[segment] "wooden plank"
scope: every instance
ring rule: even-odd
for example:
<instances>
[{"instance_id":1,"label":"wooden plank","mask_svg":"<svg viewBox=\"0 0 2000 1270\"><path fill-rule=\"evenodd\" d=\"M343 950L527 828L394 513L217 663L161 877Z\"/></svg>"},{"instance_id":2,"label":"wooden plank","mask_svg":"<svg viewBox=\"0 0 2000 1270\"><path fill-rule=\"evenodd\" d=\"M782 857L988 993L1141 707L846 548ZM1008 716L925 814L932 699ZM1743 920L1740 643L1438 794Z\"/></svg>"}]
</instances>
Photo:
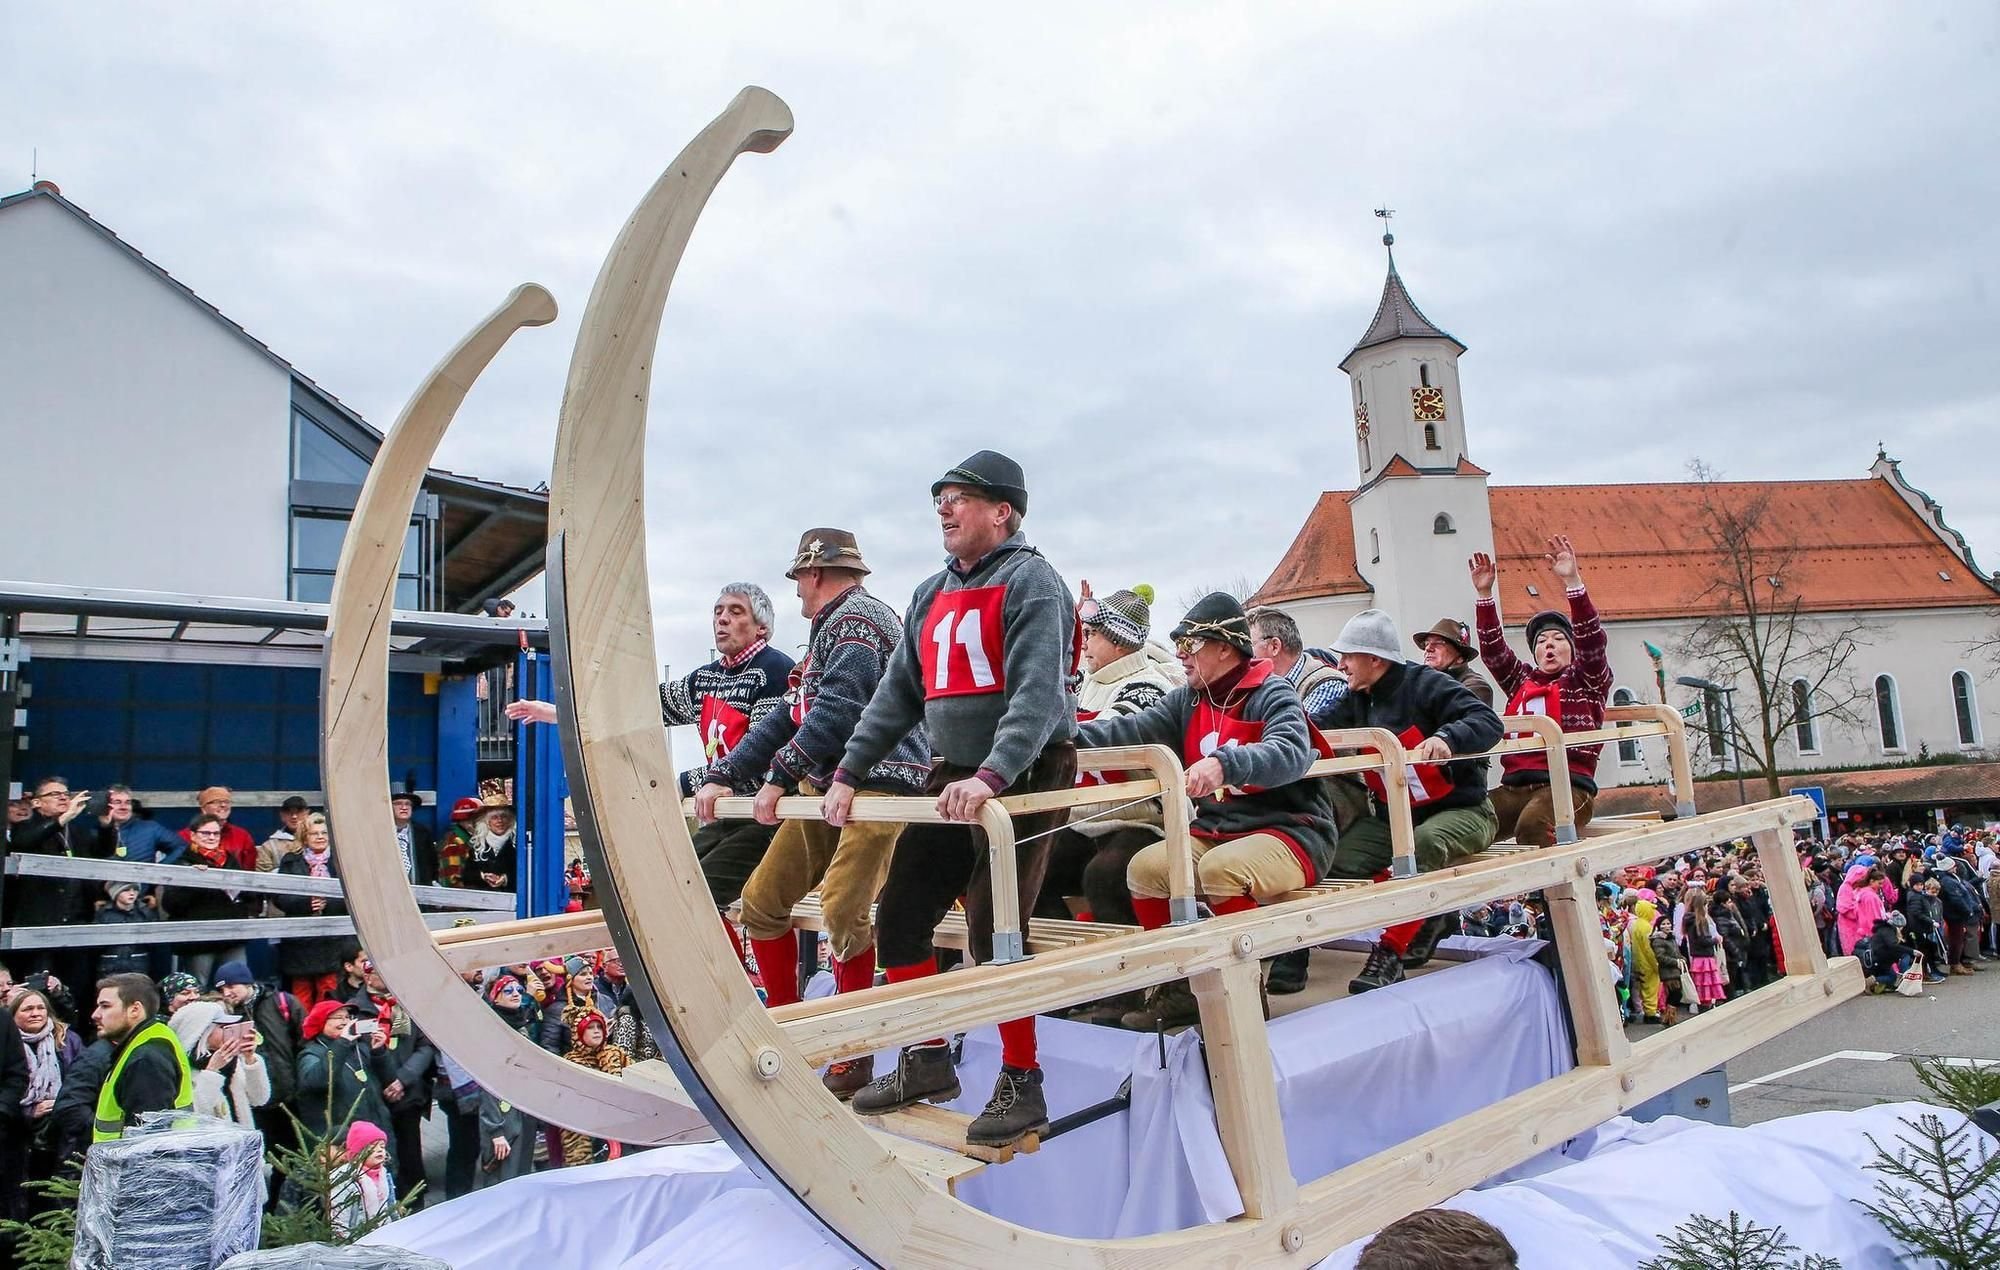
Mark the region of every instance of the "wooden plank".
<instances>
[{"instance_id":1,"label":"wooden plank","mask_svg":"<svg viewBox=\"0 0 2000 1270\"><path fill-rule=\"evenodd\" d=\"M1828 959L1812 915L1810 901L1788 831L1769 830L1752 835L1766 884L1767 892L1782 946L1787 976L1826 973Z\"/></svg>"},{"instance_id":2,"label":"wooden plank","mask_svg":"<svg viewBox=\"0 0 2000 1270\"><path fill-rule=\"evenodd\" d=\"M197 889L228 890L268 895L287 895L341 899L345 893L340 880L279 873L109 859L33 854L10 854L4 861L5 872L14 876L77 879L97 881L130 881L144 885L160 884ZM517 907L515 895L450 887L408 885L408 891L417 903L446 908L513 913Z\"/></svg>"},{"instance_id":3,"label":"wooden plank","mask_svg":"<svg viewBox=\"0 0 2000 1270\"><path fill-rule=\"evenodd\" d=\"M1010 1145L996 1147L968 1144L966 1136L972 1117L930 1103L918 1103L886 1115L865 1117L868 1122L882 1131L987 1164L1007 1163L1020 1154L1032 1154L1039 1150L1040 1134L1031 1134Z\"/></svg>"},{"instance_id":4,"label":"wooden plank","mask_svg":"<svg viewBox=\"0 0 2000 1270\"><path fill-rule=\"evenodd\" d=\"M318 790L281 790L267 791L232 789L231 794L232 807L236 809L250 808L275 809L292 797L303 797L312 806L324 805L324 794ZM176 808L197 808L200 790L134 790L131 795L145 808L171 807ZM414 790L426 805L436 807L438 800L435 790Z\"/></svg>"},{"instance_id":5,"label":"wooden plank","mask_svg":"<svg viewBox=\"0 0 2000 1270\"><path fill-rule=\"evenodd\" d=\"M1607 964L1590 876L1547 888L1544 892L1563 970L1563 986L1567 997L1579 1065L1604 1066L1625 1058L1630 1052L1614 988L1604 971Z\"/></svg>"},{"instance_id":6,"label":"wooden plank","mask_svg":"<svg viewBox=\"0 0 2000 1270\"><path fill-rule=\"evenodd\" d=\"M595 1137L637 1145L711 1139L714 1134L693 1107L645 1086L571 1064L508 1027L442 954L425 920L420 918L405 881L389 803L388 678L393 597L407 525L436 448L466 392L514 330L554 320L555 302L543 288L520 286L441 361L420 386L376 452L345 535L328 610L320 709L323 733L321 780L331 821L339 827L344 889L360 938L396 995L416 1012L426 1033L490 1091L555 1124Z\"/></svg>"},{"instance_id":7,"label":"wooden plank","mask_svg":"<svg viewBox=\"0 0 2000 1270\"><path fill-rule=\"evenodd\" d=\"M1685 723L1672 708L1660 703L1608 707L1603 715L1607 723L1650 720L1662 726L1667 740L1670 768L1670 787L1673 792L1677 814L1685 816L1695 814L1693 774L1687 739Z\"/></svg>"},{"instance_id":8,"label":"wooden plank","mask_svg":"<svg viewBox=\"0 0 2000 1270\"><path fill-rule=\"evenodd\" d=\"M1577 837L1574 819L1574 796L1565 744L1577 744L1581 741L1567 741L1559 722L1544 715L1503 716L1502 725L1510 731L1529 731L1535 734L1535 743L1531 748L1543 750L1552 799L1555 843L1562 844L1575 841Z\"/></svg>"},{"instance_id":9,"label":"wooden plank","mask_svg":"<svg viewBox=\"0 0 2000 1270\"><path fill-rule=\"evenodd\" d=\"M1196 924L1097 941L1048 954L1023 967L977 966L943 976L774 1009L771 1013L808 1061L817 1065L999 1020L1033 1015L1219 967L1235 957L1229 942L1241 933L1251 936L1259 959L1502 896L1546 889L1577 879L1579 860L1586 876L1803 820L1812 807L1808 801L1786 799L1709 814L1698 821L1658 822L1619 836L1509 855L1329 896L1292 901Z\"/></svg>"},{"instance_id":10,"label":"wooden plank","mask_svg":"<svg viewBox=\"0 0 2000 1270\"><path fill-rule=\"evenodd\" d=\"M1194 974L1190 981L1198 1004L1218 1131L1248 1217L1263 1218L1289 1210L1297 1199L1297 1186L1289 1161L1278 1100L1275 1071L1262 1009L1261 964L1245 958L1231 965Z\"/></svg>"},{"instance_id":11,"label":"wooden plank","mask_svg":"<svg viewBox=\"0 0 2000 1270\"><path fill-rule=\"evenodd\" d=\"M614 947L614 940L600 914L574 914L589 920L527 929L525 922L500 922L488 927L461 928L439 933L435 939L447 964L461 972L597 952Z\"/></svg>"},{"instance_id":12,"label":"wooden plank","mask_svg":"<svg viewBox=\"0 0 2000 1270\"><path fill-rule=\"evenodd\" d=\"M25 926L0 930L0 949L69 948L132 945L194 944L269 939L333 937L357 933L354 919L346 916L294 917L183 921L166 920L143 924L111 924L89 923L59 926ZM470 918L477 923L498 920L491 914L424 913L420 916L425 927L437 928Z\"/></svg>"}]
</instances>

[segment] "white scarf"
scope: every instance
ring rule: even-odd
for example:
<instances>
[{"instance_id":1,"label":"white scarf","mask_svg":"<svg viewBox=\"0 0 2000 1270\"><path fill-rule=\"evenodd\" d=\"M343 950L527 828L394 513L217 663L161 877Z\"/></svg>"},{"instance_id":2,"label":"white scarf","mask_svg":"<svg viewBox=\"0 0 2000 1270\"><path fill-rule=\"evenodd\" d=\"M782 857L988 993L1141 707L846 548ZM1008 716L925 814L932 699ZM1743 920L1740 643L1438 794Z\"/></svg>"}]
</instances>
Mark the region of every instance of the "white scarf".
<instances>
[{"instance_id":1,"label":"white scarf","mask_svg":"<svg viewBox=\"0 0 2000 1270\"><path fill-rule=\"evenodd\" d=\"M39 1034L21 1033L28 1062L30 1075L27 1092L22 1101L22 1106L31 1108L42 1101L55 1099L60 1089L62 1076L58 1055L55 1020L51 1017Z\"/></svg>"}]
</instances>

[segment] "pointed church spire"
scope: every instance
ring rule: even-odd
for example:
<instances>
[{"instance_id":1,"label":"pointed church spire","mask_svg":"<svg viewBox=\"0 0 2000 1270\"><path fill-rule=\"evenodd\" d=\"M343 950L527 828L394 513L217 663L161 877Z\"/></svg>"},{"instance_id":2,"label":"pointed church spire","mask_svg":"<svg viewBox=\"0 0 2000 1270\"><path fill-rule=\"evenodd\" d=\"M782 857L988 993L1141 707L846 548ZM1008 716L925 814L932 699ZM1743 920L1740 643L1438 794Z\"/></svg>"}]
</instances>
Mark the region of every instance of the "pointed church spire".
<instances>
[{"instance_id":1,"label":"pointed church spire","mask_svg":"<svg viewBox=\"0 0 2000 1270\"><path fill-rule=\"evenodd\" d=\"M1394 235L1384 232L1382 241L1388 254L1388 270L1381 298L1370 326L1348 355L1350 359L1355 352L1400 338L1412 337L1442 339L1456 346L1461 353L1467 350L1462 343L1427 319L1416 306L1396 268L1393 253ZM1386 208L1375 212L1386 221L1393 212Z\"/></svg>"}]
</instances>

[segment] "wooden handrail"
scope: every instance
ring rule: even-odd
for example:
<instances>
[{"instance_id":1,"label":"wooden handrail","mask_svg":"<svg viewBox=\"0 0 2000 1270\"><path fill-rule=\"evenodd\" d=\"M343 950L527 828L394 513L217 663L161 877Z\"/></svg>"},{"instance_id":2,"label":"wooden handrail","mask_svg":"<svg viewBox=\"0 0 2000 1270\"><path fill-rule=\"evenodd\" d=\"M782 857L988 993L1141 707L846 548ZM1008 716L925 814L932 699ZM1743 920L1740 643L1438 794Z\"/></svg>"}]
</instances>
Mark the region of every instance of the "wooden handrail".
<instances>
[{"instance_id":1,"label":"wooden handrail","mask_svg":"<svg viewBox=\"0 0 2000 1270\"><path fill-rule=\"evenodd\" d=\"M1333 749L1374 750L1373 758L1320 760L1308 769L1308 778L1371 769L1379 771L1386 795L1382 800L1387 810L1392 852L1391 875L1400 879L1414 876L1419 872L1415 852L1414 817L1408 793L1409 754L1396 734L1382 728L1337 729L1323 734Z\"/></svg>"},{"instance_id":2,"label":"wooden handrail","mask_svg":"<svg viewBox=\"0 0 2000 1270\"><path fill-rule=\"evenodd\" d=\"M300 917L176 920L117 924L88 922L57 926L25 926L0 929L0 950L51 948L81 948L129 945L193 944L271 939L322 938L354 934L357 926L350 916L323 915ZM501 915L431 912L420 915L424 925L435 929L469 919L481 923L502 921Z\"/></svg>"},{"instance_id":3,"label":"wooden handrail","mask_svg":"<svg viewBox=\"0 0 2000 1270\"><path fill-rule=\"evenodd\" d=\"M1676 814L1685 817L1697 814L1694 798L1694 786L1685 723L1676 711L1664 704L1638 704L1608 707L1603 715L1607 723L1637 722L1650 720L1663 726L1668 745L1671 780ZM1649 735L1647 731L1634 727L1636 735Z\"/></svg>"}]
</instances>

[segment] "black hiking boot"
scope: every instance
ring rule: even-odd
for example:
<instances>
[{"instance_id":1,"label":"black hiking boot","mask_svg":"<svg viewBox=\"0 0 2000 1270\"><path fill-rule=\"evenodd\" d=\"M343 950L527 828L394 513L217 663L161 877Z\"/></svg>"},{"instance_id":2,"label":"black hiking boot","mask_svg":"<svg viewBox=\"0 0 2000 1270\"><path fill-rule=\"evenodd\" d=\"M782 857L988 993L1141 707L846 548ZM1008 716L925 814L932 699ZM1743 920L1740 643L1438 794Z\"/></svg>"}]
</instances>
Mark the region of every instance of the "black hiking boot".
<instances>
[{"instance_id":1,"label":"black hiking boot","mask_svg":"<svg viewBox=\"0 0 2000 1270\"><path fill-rule=\"evenodd\" d=\"M1159 985L1149 991L1144 1005L1123 1015L1119 1025L1129 1030L1152 1031L1194 1024L1199 1021L1199 1006L1187 981L1178 980Z\"/></svg>"},{"instance_id":2,"label":"black hiking boot","mask_svg":"<svg viewBox=\"0 0 2000 1270\"><path fill-rule=\"evenodd\" d=\"M1289 995L1301 992L1306 988L1310 948L1302 948L1271 959L1266 984L1269 993L1275 995Z\"/></svg>"},{"instance_id":3,"label":"black hiking boot","mask_svg":"<svg viewBox=\"0 0 2000 1270\"><path fill-rule=\"evenodd\" d=\"M949 1045L940 1043L905 1048L901 1051L895 1071L868 1084L853 1095L851 1105L856 1112L865 1115L883 1115L926 1100L941 1103L957 1098L961 1092Z\"/></svg>"},{"instance_id":4,"label":"black hiking boot","mask_svg":"<svg viewBox=\"0 0 2000 1270\"><path fill-rule=\"evenodd\" d=\"M1386 942L1378 941L1370 953L1366 963L1360 974L1349 982L1348 989L1350 995L1355 995L1403 981L1405 977L1402 959Z\"/></svg>"},{"instance_id":5,"label":"black hiking boot","mask_svg":"<svg viewBox=\"0 0 2000 1270\"><path fill-rule=\"evenodd\" d=\"M1408 947L1401 957L1401 963L1404 969L1415 969L1426 965L1432 958L1439 943L1447 934L1457 914L1439 914L1426 919L1412 938Z\"/></svg>"},{"instance_id":6,"label":"black hiking boot","mask_svg":"<svg viewBox=\"0 0 2000 1270\"><path fill-rule=\"evenodd\" d=\"M982 1113L968 1125L966 1141L971 1146L1000 1147L1009 1145L1032 1133L1045 1133L1050 1125L1043 1089L1043 1074L1041 1068L1025 1069L1002 1066L992 1096Z\"/></svg>"}]
</instances>

